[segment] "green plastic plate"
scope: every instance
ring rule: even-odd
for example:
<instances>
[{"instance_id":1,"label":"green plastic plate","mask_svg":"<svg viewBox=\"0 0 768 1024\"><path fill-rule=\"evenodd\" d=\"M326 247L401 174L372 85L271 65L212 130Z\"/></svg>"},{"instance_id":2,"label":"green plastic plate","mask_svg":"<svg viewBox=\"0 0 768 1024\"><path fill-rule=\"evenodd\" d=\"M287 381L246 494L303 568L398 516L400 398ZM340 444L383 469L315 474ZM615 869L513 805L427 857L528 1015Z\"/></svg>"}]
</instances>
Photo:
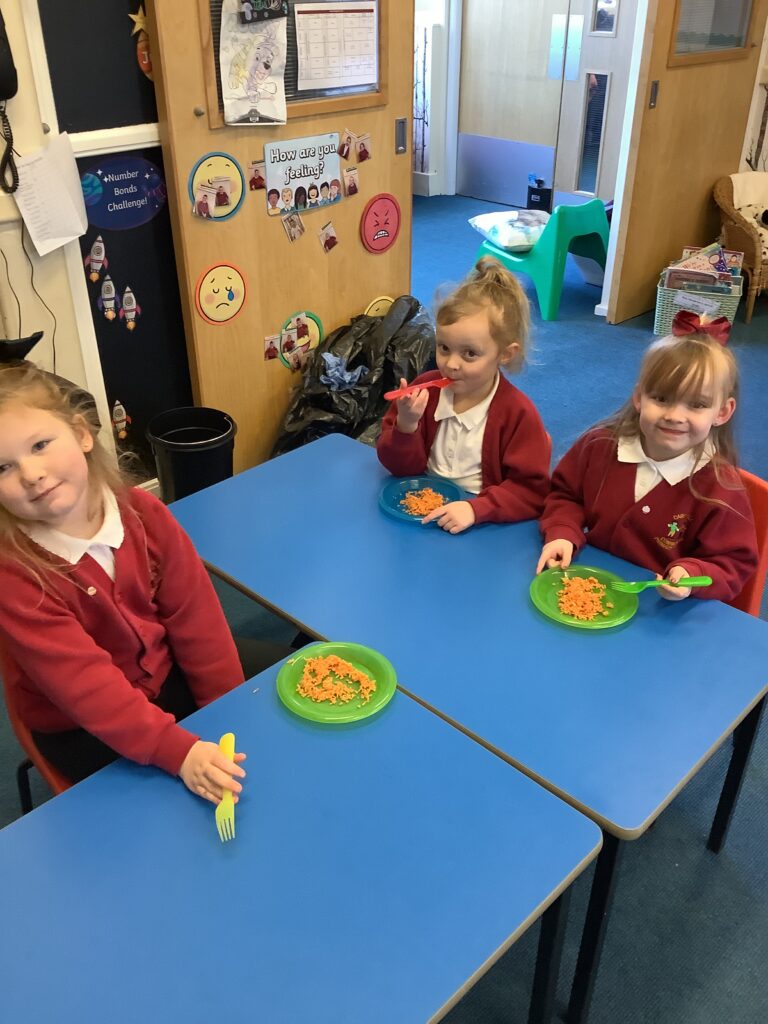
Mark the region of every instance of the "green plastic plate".
<instances>
[{"instance_id":1,"label":"green plastic plate","mask_svg":"<svg viewBox=\"0 0 768 1024\"><path fill-rule=\"evenodd\" d=\"M295 714L313 721L334 724L354 722L374 715L390 701L396 690L397 681L395 671L391 663L377 651L359 644L340 642L326 642L312 645L303 649L285 663L279 671L277 679L277 692L284 705ZM307 658L331 655L338 655L375 680L377 689L366 704L357 698L345 704L318 703L298 694L297 687L304 670L304 664Z\"/></svg>"},{"instance_id":2,"label":"green plastic plate","mask_svg":"<svg viewBox=\"0 0 768 1024\"><path fill-rule=\"evenodd\" d=\"M567 570L553 569L546 570L533 579L530 586L530 596L537 609L550 619L568 626L582 629L597 630L615 627L631 619L638 609L638 595L625 593L607 588L604 601L611 601L614 607L608 610L608 616L601 616L591 621L578 620L561 612L558 606L558 596L564 574L573 577L587 577L594 576L600 583L621 582L622 578L608 571L592 567L577 565L571 565Z\"/></svg>"}]
</instances>

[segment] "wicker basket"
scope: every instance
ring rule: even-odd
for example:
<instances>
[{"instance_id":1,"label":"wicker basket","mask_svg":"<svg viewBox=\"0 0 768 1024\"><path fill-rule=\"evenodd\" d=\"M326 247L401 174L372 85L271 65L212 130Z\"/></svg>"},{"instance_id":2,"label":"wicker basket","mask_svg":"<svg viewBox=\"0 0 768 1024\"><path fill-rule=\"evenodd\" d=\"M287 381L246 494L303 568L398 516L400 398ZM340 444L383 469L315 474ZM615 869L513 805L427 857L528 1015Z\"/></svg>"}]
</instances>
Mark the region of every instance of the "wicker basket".
<instances>
[{"instance_id":1,"label":"wicker basket","mask_svg":"<svg viewBox=\"0 0 768 1024\"><path fill-rule=\"evenodd\" d=\"M687 292L683 289L666 288L660 283L657 288L657 299L654 324L654 335L666 335L670 333L673 318L680 309L690 309L696 312L700 311L696 304L697 300L704 299L717 303L717 309L707 315L712 316L725 316L729 322L733 323L740 300L743 283L743 277L735 277L733 282L739 284L739 293L735 295L728 295L712 292ZM691 296L691 306L681 301L675 302L677 296Z\"/></svg>"}]
</instances>

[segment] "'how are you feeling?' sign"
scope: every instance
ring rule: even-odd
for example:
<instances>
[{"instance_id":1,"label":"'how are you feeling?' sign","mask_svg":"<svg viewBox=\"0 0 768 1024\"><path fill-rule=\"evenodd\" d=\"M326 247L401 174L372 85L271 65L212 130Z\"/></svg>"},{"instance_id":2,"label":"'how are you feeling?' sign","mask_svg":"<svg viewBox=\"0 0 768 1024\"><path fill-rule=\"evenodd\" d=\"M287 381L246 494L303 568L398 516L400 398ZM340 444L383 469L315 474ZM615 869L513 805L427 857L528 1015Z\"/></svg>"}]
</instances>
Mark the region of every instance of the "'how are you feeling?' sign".
<instances>
[{"instance_id":1,"label":"'how are you feeling?' sign","mask_svg":"<svg viewBox=\"0 0 768 1024\"><path fill-rule=\"evenodd\" d=\"M334 204L342 199L338 132L316 136L265 144L264 148L267 206L269 214L282 215L297 212L305 212Z\"/></svg>"}]
</instances>

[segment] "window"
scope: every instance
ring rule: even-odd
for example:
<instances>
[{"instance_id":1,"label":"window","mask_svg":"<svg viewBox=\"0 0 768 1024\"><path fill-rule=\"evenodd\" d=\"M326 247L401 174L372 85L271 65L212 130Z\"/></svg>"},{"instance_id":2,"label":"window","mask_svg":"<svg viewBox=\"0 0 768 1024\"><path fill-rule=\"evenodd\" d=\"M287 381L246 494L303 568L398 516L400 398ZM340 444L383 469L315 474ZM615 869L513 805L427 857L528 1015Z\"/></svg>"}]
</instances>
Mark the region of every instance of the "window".
<instances>
[{"instance_id":1,"label":"window","mask_svg":"<svg viewBox=\"0 0 768 1024\"><path fill-rule=\"evenodd\" d=\"M668 64L672 66L719 61L746 57L749 45L749 34L753 5L752 0L676 0L675 17Z\"/></svg>"}]
</instances>

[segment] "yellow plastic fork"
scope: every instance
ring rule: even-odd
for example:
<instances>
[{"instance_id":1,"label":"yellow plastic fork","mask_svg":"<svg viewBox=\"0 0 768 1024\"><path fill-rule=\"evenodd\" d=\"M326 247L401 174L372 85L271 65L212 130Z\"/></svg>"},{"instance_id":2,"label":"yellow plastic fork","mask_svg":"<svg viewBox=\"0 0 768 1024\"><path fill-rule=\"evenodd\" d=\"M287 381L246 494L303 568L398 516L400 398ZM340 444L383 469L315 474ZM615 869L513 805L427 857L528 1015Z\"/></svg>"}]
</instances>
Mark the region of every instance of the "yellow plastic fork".
<instances>
[{"instance_id":1,"label":"yellow plastic fork","mask_svg":"<svg viewBox=\"0 0 768 1024\"><path fill-rule=\"evenodd\" d=\"M219 836L222 842L235 839L235 816L233 796L231 791L225 790L222 800L217 806L215 812L215 818ZM231 760L234 758L235 748L235 735L230 732L222 736L219 742L220 751Z\"/></svg>"}]
</instances>

